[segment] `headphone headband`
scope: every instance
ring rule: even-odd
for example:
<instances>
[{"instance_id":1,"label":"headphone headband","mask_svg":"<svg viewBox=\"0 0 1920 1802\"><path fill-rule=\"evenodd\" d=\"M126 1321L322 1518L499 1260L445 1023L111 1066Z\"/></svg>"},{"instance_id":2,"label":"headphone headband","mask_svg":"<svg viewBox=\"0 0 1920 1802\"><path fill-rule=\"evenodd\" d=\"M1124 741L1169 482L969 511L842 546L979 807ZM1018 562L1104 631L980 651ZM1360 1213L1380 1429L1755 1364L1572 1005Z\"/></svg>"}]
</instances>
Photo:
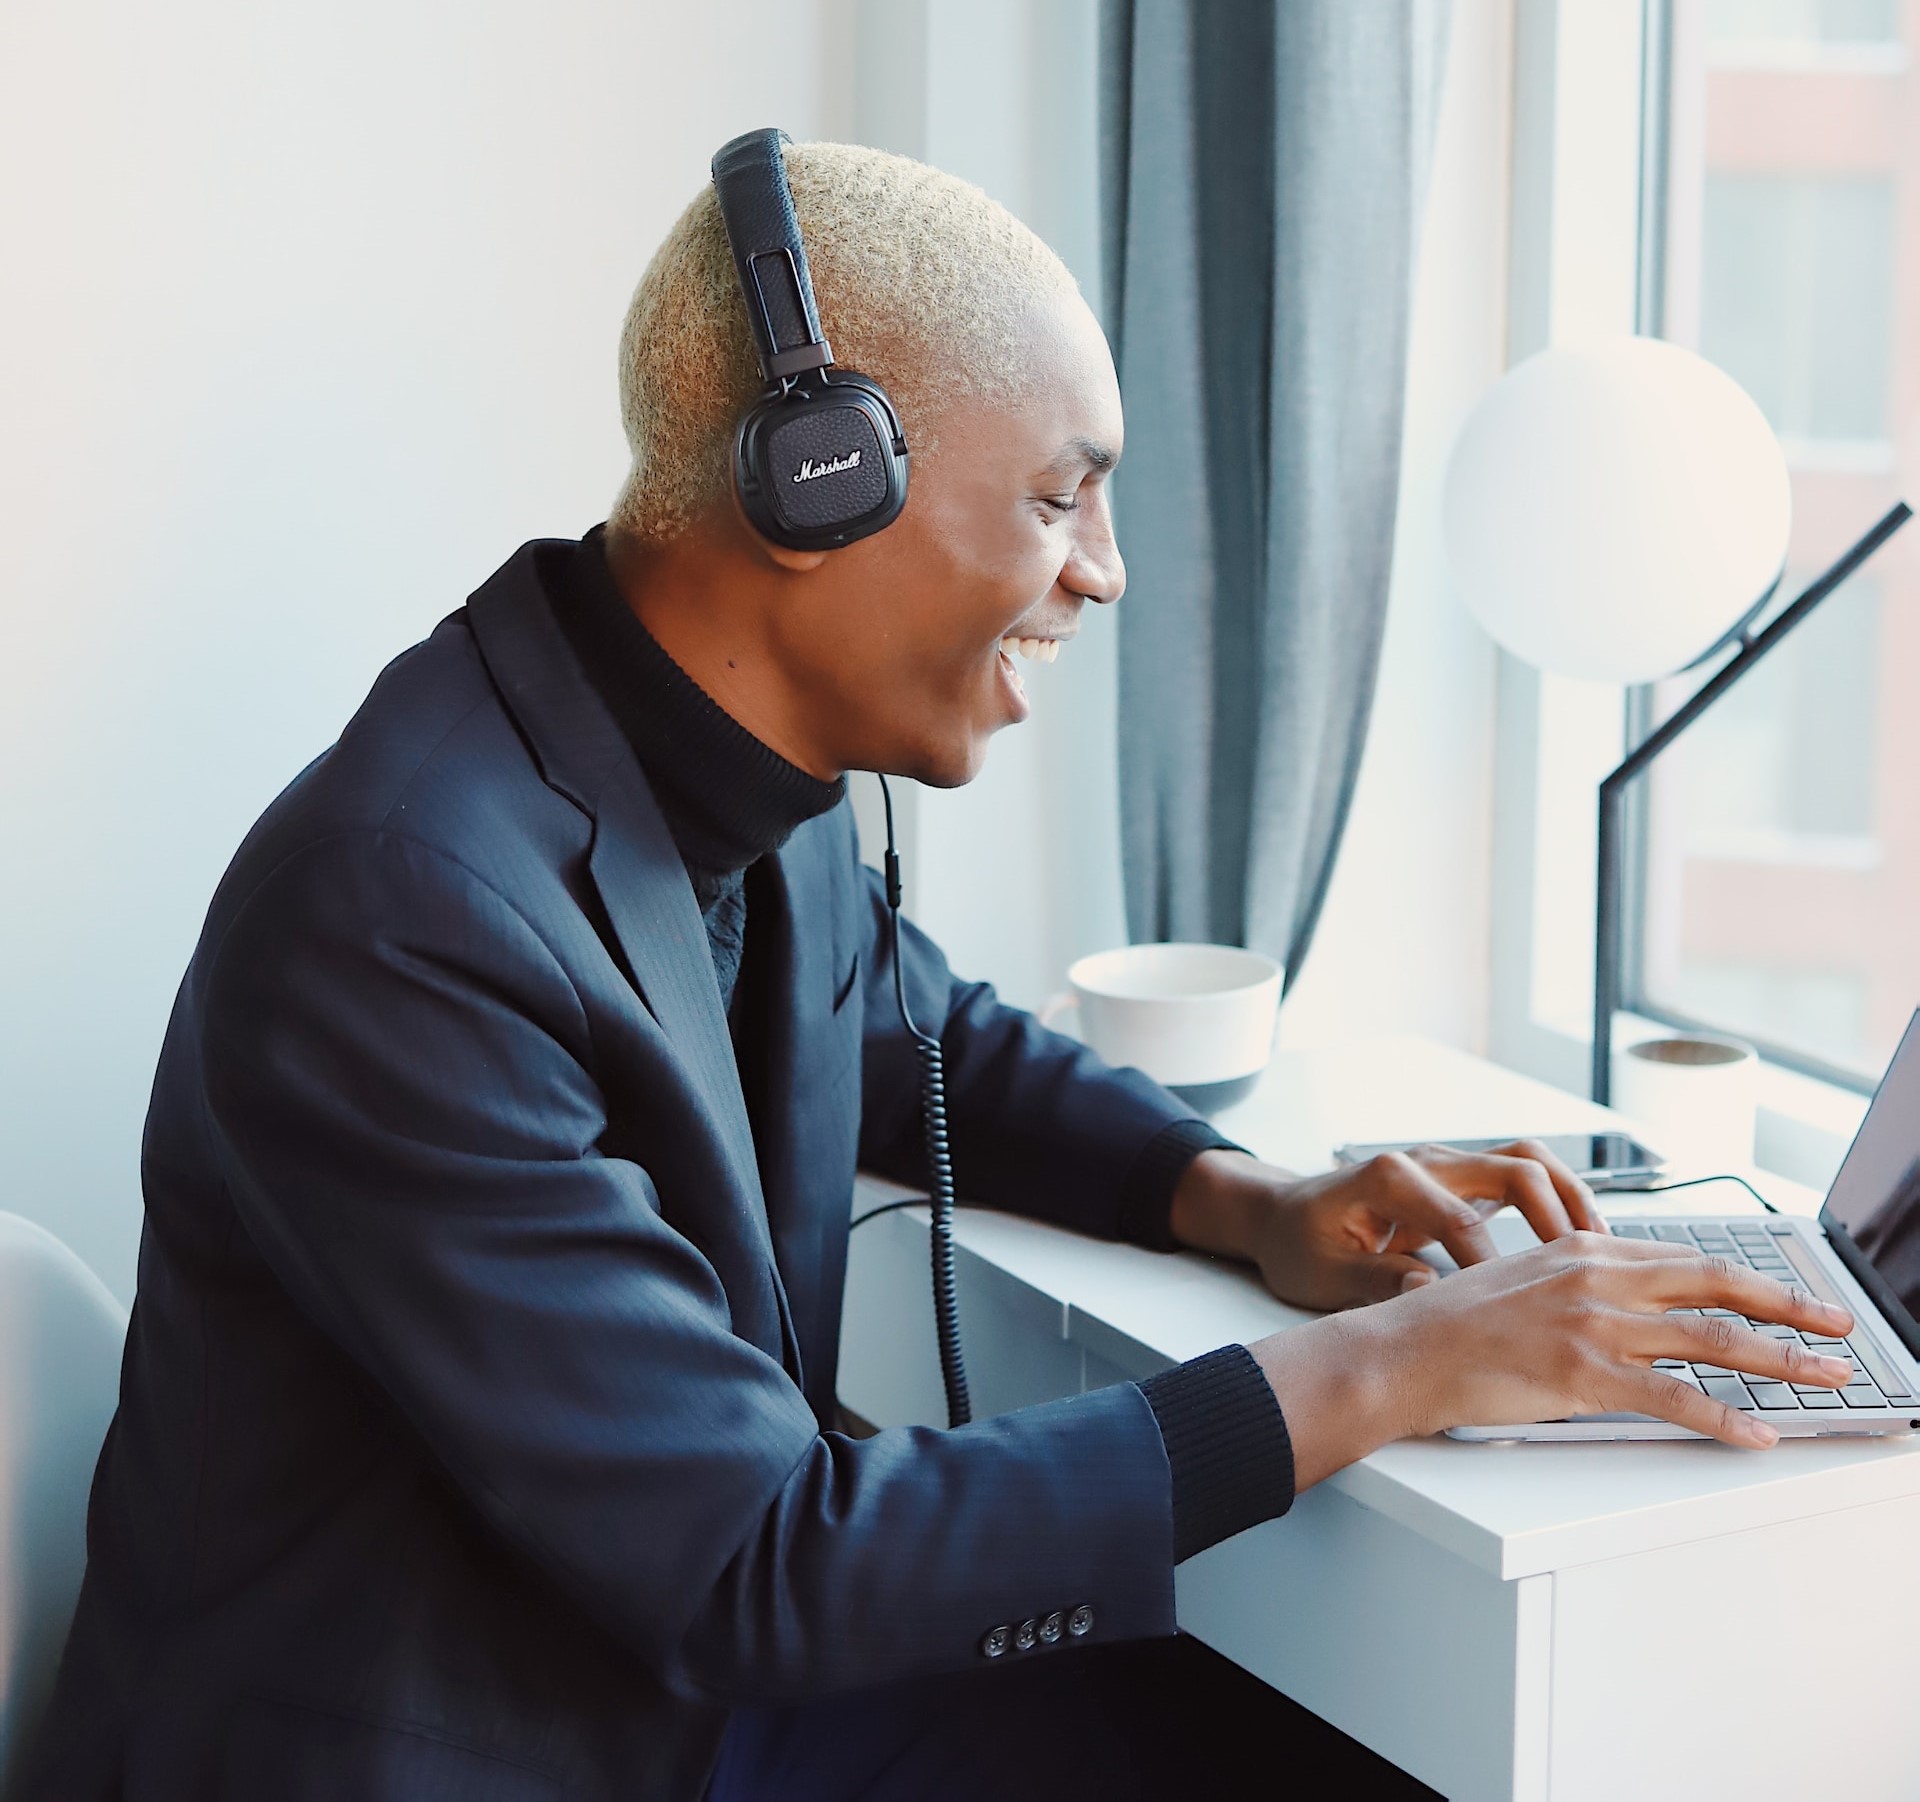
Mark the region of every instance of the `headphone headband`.
<instances>
[{"instance_id":1,"label":"headphone headband","mask_svg":"<svg viewBox=\"0 0 1920 1802\"><path fill-rule=\"evenodd\" d=\"M832 352L821 331L809 271L785 170L782 146L791 141L783 130L765 129L740 135L721 148L712 159L711 174L761 365L769 387L832 363Z\"/></svg>"},{"instance_id":2,"label":"headphone headband","mask_svg":"<svg viewBox=\"0 0 1920 1802\"><path fill-rule=\"evenodd\" d=\"M898 517L907 496L908 446L892 404L877 381L836 365L820 327L808 265L786 175L783 132L767 129L741 135L722 147L711 162L713 183L766 386L735 427L733 458L734 487L746 519L769 541L797 549L837 549L882 529Z\"/></svg>"}]
</instances>

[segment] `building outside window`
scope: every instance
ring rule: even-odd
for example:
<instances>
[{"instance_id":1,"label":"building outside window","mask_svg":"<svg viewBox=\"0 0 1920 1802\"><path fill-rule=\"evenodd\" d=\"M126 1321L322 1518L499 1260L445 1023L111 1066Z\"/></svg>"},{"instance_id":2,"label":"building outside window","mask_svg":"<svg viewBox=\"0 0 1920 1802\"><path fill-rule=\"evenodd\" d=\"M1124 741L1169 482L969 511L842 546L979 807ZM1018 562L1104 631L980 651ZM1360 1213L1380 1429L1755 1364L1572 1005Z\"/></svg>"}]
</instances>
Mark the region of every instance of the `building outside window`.
<instances>
[{"instance_id":1,"label":"building outside window","mask_svg":"<svg viewBox=\"0 0 1920 1802\"><path fill-rule=\"evenodd\" d=\"M1755 397L1781 439L1792 471L1794 520L1781 605L1899 498L1920 492L1920 103L1911 51L1920 41L1920 0L1678 0L1654 14L1664 127L1646 224L1650 325L1725 369ZM1802 1065L1864 1084L1885 1064L1920 996L1920 523L1910 526L1655 767L1643 813L1634 1003L1648 1013L1737 1032ZM1655 718L1691 690L1686 678L1642 698Z\"/></svg>"}]
</instances>

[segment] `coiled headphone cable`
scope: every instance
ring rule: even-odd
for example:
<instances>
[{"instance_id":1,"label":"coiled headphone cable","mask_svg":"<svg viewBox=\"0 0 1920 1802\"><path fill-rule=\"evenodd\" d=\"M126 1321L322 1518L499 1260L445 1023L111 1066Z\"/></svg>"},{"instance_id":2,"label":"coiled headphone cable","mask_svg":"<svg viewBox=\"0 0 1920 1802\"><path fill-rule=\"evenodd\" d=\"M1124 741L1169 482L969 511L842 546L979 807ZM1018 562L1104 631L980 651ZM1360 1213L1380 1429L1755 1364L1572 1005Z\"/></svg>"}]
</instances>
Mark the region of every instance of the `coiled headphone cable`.
<instances>
[{"instance_id":1,"label":"coiled headphone cable","mask_svg":"<svg viewBox=\"0 0 1920 1802\"><path fill-rule=\"evenodd\" d=\"M939 1038L922 1030L913 1020L907 999L901 958L899 917L903 892L890 791L884 775L879 778L884 804L887 839L884 874L895 997L902 1022L913 1043L920 1070L924 1133L930 1173L931 1273L938 1352L950 1428L970 1422L971 1408L958 1323L953 1232L954 1180L946 1110L943 1049Z\"/></svg>"}]
</instances>

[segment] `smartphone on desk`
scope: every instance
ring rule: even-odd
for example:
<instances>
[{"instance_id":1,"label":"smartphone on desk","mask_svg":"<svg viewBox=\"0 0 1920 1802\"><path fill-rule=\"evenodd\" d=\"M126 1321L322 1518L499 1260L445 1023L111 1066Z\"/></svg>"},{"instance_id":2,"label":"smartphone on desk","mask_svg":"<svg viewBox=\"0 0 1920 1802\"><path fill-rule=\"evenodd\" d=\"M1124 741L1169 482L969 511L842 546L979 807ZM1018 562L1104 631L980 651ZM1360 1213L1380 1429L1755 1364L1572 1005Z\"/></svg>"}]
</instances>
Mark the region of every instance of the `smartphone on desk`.
<instances>
[{"instance_id":1,"label":"smartphone on desk","mask_svg":"<svg viewBox=\"0 0 1920 1802\"><path fill-rule=\"evenodd\" d=\"M1523 1137L1534 1138L1595 1188L1630 1188L1658 1177L1666 1164L1662 1156L1624 1131L1611 1130L1593 1133L1531 1135L1521 1134L1506 1138L1432 1140L1342 1145L1333 1152L1337 1164L1359 1164L1384 1153L1409 1151L1424 1143L1466 1153L1496 1152Z\"/></svg>"}]
</instances>

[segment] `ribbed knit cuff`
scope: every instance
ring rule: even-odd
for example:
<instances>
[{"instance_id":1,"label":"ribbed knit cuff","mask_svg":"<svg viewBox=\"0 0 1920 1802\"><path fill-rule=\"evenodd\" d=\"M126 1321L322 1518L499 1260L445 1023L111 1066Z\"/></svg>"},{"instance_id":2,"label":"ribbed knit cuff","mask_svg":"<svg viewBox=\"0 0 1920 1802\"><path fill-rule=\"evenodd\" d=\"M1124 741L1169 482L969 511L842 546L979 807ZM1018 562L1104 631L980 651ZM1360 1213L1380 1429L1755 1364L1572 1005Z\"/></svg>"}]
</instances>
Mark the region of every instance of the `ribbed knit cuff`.
<instances>
[{"instance_id":1,"label":"ribbed knit cuff","mask_svg":"<svg viewBox=\"0 0 1920 1802\"><path fill-rule=\"evenodd\" d=\"M1150 1249L1169 1251L1178 1247L1170 1227L1170 1210L1176 1187L1195 1157L1211 1149L1244 1149L1217 1132L1206 1120L1195 1117L1172 1122L1152 1138L1136 1157L1122 1184L1118 1207L1118 1238Z\"/></svg>"},{"instance_id":2,"label":"ribbed knit cuff","mask_svg":"<svg viewBox=\"0 0 1920 1802\"><path fill-rule=\"evenodd\" d=\"M1171 1472L1175 1563L1261 1522L1287 1513L1294 1496L1294 1463L1290 1437L1282 1410L1258 1364L1244 1344L1226 1346L1139 1382L1160 1429Z\"/></svg>"}]
</instances>

